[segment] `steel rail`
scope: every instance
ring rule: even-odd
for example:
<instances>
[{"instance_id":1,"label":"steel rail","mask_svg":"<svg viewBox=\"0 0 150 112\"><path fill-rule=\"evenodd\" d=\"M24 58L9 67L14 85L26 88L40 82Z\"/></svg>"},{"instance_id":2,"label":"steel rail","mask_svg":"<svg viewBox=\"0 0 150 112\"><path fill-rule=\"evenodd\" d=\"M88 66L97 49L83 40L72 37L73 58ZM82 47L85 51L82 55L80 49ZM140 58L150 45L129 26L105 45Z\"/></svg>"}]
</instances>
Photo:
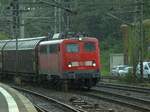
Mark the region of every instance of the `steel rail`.
<instances>
[{"instance_id":1,"label":"steel rail","mask_svg":"<svg viewBox=\"0 0 150 112\"><path fill-rule=\"evenodd\" d=\"M87 93L83 93L86 94L89 96L97 98L106 100L115 102L121 104L126 105L132 107L134 107L136 109L141 110L145 112L150 112L150 107L149 109L150 101L148 100L147 100L140 98L133 97L125 95L117 94L119 93L114 93L104 90L91 89L91 92Z\"/></svg>"},{"instance_id":2,"label":"steel rail","mask_svg":"<svg viewBox=\"0 0 150 112\"><path fill-rule=\"evenodd\" d=\"M116 103L120 105L122 105L130 107L136 110L139 110L143 112L150 112L150 108L146 108L135 104L133 102L131 103L132 102L128 103L130 102L125 102L125 101L113 98L107 97L108 96L103 96L92 93L82 93L83 95L91 97L98 99L99 99L111 102Z\"/></svg>"},{"instance_id":3,"label":"steel rail","mask_svg":"<svg viewBox=\"0 0 150 112\"><path fill-rule=\"evenodd\" d=\"M133 97L125 95L122 95L118 93L113 92L115 93L105 90L98 90L98 88L96 89L91 89L91 91L89 92L85 91L87 92L79 92L79 94L82 94L89 97L93 97L94 98L103 100L115 103L121 105L127 106L132 108L136 110L139 110L143 112L150 112L150 106L149 108L150 102L150 100L147 100L140 98Z\"/></svg>"},{"instance_id":4,"label":"steel rail","mask_svg":"<svg viewBox=\"0 0 150 112\"><path fill-rule=\"evenodd\" d=\"M34 104L34 106L37 110L39 112L49 112L49 111L40 106Z\"/></svg>"},{"instance_id":5,"label":"steel rail","mask_svg":"<svg viewBox=\"0 0 150 112\"><path fill-rule=\"evenodd\" d=\"M44 95L36 92L34 91L29 90L22 88L14 86L10 86L13 88L19 91L34 95L45 99L48 101L49 101L62 106L62 107L67 109L71 111L72 112L82 112L80 110L75 108L71 106L61 102L57 100ZM40 109L45 111L46 112L46 110L43 110L45 109L39 106L36 106L36 108L40 108Z\"/></svg>"},{"instance_id":6,"label":"steel rail","mask_svg":"<svg viewBox=\"0 0 150 112\"><path fill-rule=\"evenodd\" d=\"M130 91L137 92L141 93L150 94L150 88L140 87L135 86L123 85L116 84L106 83L98 83L100 84L96 86L99 87L103 87L115 89L125 90Z\"/></svg>"},{"instance_id":7,"label":"steel rail","mask_svg":"<svg viewBox=\"0 0 150 112\"><path fill-rule=\"evenodd\" d=\"M145 104L149 104L150 106L150 100L147 100L140 98L133 97L121 94L117 93L115 93L104 90L91 89L92 91L92 92L105 94L106 95L110 95L115 96L119 98L123 98L134 101L139 102Z\"/></svg>"}]
</instances>

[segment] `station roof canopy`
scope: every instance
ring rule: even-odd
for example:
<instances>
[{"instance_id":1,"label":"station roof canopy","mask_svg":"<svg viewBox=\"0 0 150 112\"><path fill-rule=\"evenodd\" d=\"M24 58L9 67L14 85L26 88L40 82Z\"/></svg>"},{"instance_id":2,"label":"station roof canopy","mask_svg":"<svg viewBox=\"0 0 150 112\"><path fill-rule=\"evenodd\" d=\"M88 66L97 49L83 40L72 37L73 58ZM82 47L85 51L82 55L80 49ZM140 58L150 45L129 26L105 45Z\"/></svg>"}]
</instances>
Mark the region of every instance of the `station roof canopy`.
<instances>
[{"instance_id":1,"label":"station roof canopy","mask_svg":"<svg viewBox=\"0 0 150 112\"><path fill-rule=\"evenodd\" d=\"M37 38L32 38L18 39L18 50L27 50L32 49L30 50L34 49L35 49L35 48L38 44L38 43L46 38L47 37L35 37ZM16 50L16 39L11 39L13 40L1 40L0 43L0 50L3 50L1 49L6 50Z\"/></svg>"}]
</instances>

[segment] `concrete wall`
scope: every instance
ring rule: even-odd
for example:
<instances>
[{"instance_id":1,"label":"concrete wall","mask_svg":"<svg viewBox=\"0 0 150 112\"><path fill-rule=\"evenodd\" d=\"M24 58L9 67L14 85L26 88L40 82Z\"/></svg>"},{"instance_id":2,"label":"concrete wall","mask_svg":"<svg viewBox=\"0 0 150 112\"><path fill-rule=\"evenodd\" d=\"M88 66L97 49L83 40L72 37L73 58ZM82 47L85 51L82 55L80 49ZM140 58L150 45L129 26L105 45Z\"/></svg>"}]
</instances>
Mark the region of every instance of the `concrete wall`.
<instances>
[{"instance_id":1,"label":"concrete wall","mask_svg":"<svg viewBox=\"0 0 150 112\"><path fill-rule=\"evenodd\" d=\"M120 54L110 54L110 69L111 71L112 67L119 65L123 65L124 63L124 54L122 53L118 53Z\"/></svg>"}]
</instances>

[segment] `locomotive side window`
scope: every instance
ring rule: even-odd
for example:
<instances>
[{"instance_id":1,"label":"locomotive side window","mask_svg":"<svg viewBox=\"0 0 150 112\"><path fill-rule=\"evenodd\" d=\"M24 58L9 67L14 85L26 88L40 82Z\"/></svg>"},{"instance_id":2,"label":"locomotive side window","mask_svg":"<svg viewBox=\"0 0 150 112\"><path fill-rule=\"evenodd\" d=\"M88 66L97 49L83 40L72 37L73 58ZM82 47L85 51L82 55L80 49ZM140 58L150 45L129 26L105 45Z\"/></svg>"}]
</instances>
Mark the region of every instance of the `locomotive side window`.
<instances>
[{"instance_id":1,"label":"locomotive side window","mask_svg":"<svg viewBox=\"0 0 150 112\"><path fill-rule=\"evenodd\" d=\"M40 53L45 54L47 53L47 46L46 45L42 45L41 47L40 45Z\"/></svg>"},{"instance_id":2,"label":"locomotive side window","mask_svg":"<svg viewBox=\"0 0 150 112\"><path fill-rule=\"evenodd\" d=\"M55 53L59 52L59 44L52 44L54 45L49 45L49 53Z\"/></svg>"},{"instance_id":3,"label":"locomotive side window","mask_svg":"<svg viewBox=\"0 0 150 112\"><path fill-rule=\"evenodd\" d=\"M80 52L79 51L79 44L73 44L75 43L71 44L67 44L66 48L67 52L72 53Z\"/></svg>"},{"instance_id":4,"label":"locomotive side window","mask_svg":"<svg viewBox=\"0 0 150 112\"><path fill-rule=\"evenodd\" d=\"M96 48L94 43L90 42L86 42L84 45L84 50L88 52L96 51L95 50Z\"/></svg>"}]
</instances>

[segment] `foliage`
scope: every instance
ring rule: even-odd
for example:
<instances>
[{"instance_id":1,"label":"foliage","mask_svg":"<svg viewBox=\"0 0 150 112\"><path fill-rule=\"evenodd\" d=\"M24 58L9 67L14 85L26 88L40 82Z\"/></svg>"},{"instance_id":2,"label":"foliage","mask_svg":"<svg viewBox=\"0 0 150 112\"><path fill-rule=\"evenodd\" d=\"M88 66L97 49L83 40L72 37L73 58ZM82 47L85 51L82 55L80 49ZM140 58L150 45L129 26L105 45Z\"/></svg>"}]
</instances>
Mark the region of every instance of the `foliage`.
<instances>
[{"instance_id":1,"label":"foliage","mask_svg":"<svg viewBox=\"0 0 150 112\"><path fill-rule=\"evenodd\" d=\"M6 34L2 32L0 32L0 40L4 40L9 38L10 37Z\"/></svg>"},{"instance_id":2,"label":"foliage","mask_svg":"<svg viewBox=\"0 0 150 112\"><path fill-rule=\"evenodd\" d=\"M62 26L65 26L66 22L64 17L62 16L68 15L66 16L71 18L69 19L70 23L70 28L69 30L77 32L86 32L90 36L98 38L100 42L101 54L102 70L105 74L110 72L109 71L109 54L112 53L122 53L123 51L123 41L122 36L120 30L120 25L124 23L133 23L136 13L132 13L135 12L135 1L137 0L58 0L61 1L61 6L68 7L69 2L71 4L69 7L71 10L76 11L76 14L71 14L62 9L61 11L62 13L61 18L60 16ZM54 7L42 4L38 5L25 4L21 4L20 7L26 10L29 8L32 10L29 10L22 13L24 17L50 17L48 18L40 18L36 19L32 18L24 19L25 21L25 37L35 37L45 35L49 32L54 33L55 17ZM130 35L129 48L129 56L133 55L133 57L129 59L131 60L135 60L137 59L136 55L138 43L135 38L131 38L135 36L135 31L131 28L129 35ZM5 13L9 10L6 10L12 0L1 0L0 3L0 16L3 16L12 17L12 15ZM8 21L0 19L0 30L1 30L7 34L5 35L10 35L12 23L8 24L4 21L8 22ZM150 13L149 15L150 7L149 9L150 1L148 0L144 0L144 19L146 19L150 18ZM149 44L149 36L147 36L144 41L144 43ZM120 20L117 19L107 15L109 13L113 14L116 17L120 19ZM146 35L149 35L149 28L144 30ZM54 3L54 0L42 0L50 3ZM40 1L38 0L25 0L27 2L27 1L31 2ZM66 28L62 27L62 31L66 31ZM57 26L58 28L59 24L57 21ZM148 57L146 53L144 57ZM11 27L10 28L3 28L7 26L7 27ZM20 1L24 1L24 0L20 0Z\"/></svg>"},{"instance_id":3,"label":"foliage","mask_svg":"<svg viewBox=\"0 0 150 112\"><path fill-rule=\"evenodd\" d=\"M149 4L150 6L150 1L148 0L143 0L144 2L144 19L150 18L150 13L149 15L150 9Z\"/></svg>"},{"instance_id":4,"label":"foliage","mask_svg":"<svg viewBox=\"0 0 150 112\"><path fill-rule=\"evenodd\" d=\"M149 44L150 46L150 19L147 19L143 21L144 31L144 43L143 41L144 45L143 48L144 46L144 51L147 51L145 52L144 53L144 59L146 60L150 60L150 52L148 48L149 46L150 48Z\"/></svg>"}]
</instances>

